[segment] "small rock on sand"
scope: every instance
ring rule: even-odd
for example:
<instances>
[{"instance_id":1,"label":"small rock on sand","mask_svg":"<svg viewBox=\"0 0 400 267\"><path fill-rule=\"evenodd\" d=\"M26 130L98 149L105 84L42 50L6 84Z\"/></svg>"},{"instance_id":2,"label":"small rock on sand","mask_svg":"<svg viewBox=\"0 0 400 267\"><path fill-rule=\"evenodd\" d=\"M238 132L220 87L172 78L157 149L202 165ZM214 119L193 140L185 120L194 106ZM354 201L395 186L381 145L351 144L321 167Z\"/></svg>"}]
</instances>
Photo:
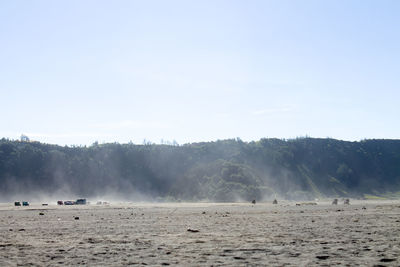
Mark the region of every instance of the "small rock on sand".
<instances>
[{"instance_id":1,"label":"small rock on sand","mask_svg":"<svg viewBox=\"0 0 400 267\"><path fill-rule=\"evenodd\" d=\"M272 203L273 204L278 204L278 202L275 198Z\"/></svg>"},{"instance_id":2,"label":"small rock on sand","mask_svg":"<svg viewBox=\"0 0 400 267\"><path fill-rule=\"evenodd\" d=\"M379 261L381 262L391 262L395 261L395 259L389 258L384 258Z\"/></svg>"}]
</instances>

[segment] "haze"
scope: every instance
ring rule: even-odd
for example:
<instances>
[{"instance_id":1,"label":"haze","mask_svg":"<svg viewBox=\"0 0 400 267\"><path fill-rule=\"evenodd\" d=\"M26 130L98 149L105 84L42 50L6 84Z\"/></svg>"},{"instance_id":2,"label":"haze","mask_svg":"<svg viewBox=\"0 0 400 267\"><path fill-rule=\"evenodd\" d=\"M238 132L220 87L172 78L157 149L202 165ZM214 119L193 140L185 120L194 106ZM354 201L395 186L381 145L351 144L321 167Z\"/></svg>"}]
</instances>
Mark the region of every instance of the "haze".
<instances>
[{"instance_id":1,"label":"haze","mask_svg":"<svg viewBox=\"0 0 400 267\"><path fill-rule=\"evenodd\" d=\"M142 143L144 139L157 143L162 139L182 143L239 137L247 141L267 137L290 138L298 136L329 137L346 140L358 140L366 138L399 138L400 126L398 122L399 104L400 34L399 1L0 1L0 74L1 111L0 136L15 139L24 134L37 141L60 144L90 144L96 141L101 142Z\"/></svg>"}]
</instances>

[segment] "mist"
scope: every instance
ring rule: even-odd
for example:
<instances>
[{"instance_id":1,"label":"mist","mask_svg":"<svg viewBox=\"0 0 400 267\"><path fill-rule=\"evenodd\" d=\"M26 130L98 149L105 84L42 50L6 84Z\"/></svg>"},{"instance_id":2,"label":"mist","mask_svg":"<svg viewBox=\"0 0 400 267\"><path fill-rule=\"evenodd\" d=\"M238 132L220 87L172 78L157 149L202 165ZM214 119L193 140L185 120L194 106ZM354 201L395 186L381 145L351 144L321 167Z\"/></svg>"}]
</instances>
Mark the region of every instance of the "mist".
<instances>
[{"instance_id":1,"label":"mist","mask_svg":"<svg viewBox=\"0 0 400 267\"><path fill-rule=\"evenodd\" d=\"M63 147L35 142L22 142L3 139L0 142L0 201L4 202L22 200L37 202L53 202L59 200L73 200L79 198L86 198L94 203L98 200L124 202L172 202L176 201L229 202L270 201L276 198L292 200L307 200L334 197L362 197L366 194L383 195L400 191L400 170L395 166L399 166L400 141L394 140L367 140L359 142L348 142L331 139L298 138L292 140L264 139L254 142L244 142L239 139L187 144L181 146L148 144L142 145L112 143L108 144L94 144L89 147Z\"/></svg>"}]
</instances>

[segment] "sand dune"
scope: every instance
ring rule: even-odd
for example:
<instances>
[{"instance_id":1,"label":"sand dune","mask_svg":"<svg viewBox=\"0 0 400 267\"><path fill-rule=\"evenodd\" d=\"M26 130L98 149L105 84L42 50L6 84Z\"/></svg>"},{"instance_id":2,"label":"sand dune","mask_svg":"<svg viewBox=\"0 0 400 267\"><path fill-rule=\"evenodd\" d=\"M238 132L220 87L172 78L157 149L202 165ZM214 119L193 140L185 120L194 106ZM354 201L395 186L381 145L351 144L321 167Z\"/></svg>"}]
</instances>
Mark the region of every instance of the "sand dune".
<instances>
[{"instance_id":1,"label":"sand dune","mask_svg":"<svg viewBox=\"0 0 400 267\"><path fill-rule=\"evenodd\" d=\"M360 202L350 205L340 205L334 206L329 203L321 203L315 206L307 205L297 206L293 203L279 201L278 205L262 203L253 204L211 204L207 203L155 204L121 203L102 206L91 205L81 206L32 205L28 207L15 207L10 204L0 204L0 266L74 266L78 265L93 266L163 266L167 265L194 266L320 266L327 265L400 266L400 202Z\"/></svg>"}]
</instances>

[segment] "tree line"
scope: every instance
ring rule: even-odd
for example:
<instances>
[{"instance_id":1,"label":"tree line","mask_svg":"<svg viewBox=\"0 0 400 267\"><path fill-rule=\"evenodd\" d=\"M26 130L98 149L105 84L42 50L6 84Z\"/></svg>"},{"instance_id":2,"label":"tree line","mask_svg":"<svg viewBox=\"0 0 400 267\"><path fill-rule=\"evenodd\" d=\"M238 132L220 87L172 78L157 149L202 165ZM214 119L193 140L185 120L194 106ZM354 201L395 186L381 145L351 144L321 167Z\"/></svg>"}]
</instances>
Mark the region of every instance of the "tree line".
<instances>
[{"instance_id":1,"label":"tree line","mask_svg":"<svg viewBox=\"0 0 400 267\"><path fill-rule=\"evenodd\" d=\"M181 146L148 144L141 145L112 143L104 144L95 143L87 147L74 147L53 145L26 141L13 141L2 138L0 142L0 194L5 198L11 198L16 194L22 194L32 192L50 193L64 190L71 194L88 198L112 192L128 200L141 200L139 199L167 201L173 200L194 201L232 201L269 200L277 196L288 199L309 199L329 197L363 197L367 195L381 195L394 194L400 190L400 140L365 140L357 142L349 142L332 139L298 138L290 140L270 139L248 142L236 139L187 144Z\"/></svg>"}]
</instances>

